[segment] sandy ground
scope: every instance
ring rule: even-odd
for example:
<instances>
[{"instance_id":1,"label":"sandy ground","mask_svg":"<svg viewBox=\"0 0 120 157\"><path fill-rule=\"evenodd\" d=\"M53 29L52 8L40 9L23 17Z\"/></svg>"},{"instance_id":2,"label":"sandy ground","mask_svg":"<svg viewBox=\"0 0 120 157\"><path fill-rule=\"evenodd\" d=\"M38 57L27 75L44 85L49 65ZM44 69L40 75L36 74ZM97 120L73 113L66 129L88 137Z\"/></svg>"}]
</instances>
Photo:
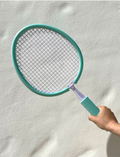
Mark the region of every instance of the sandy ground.
<instances>
[{"instance_id":1,"label":"sandy ground","mask_svg":"<svg viewBox=\"0 0 120 157\"><path fill-rule=\"evenodd\" d=\"M110 108L115 114L119 122L120 120L120 98L119 94L120 84L120 2L76 2L54 1L48 2L44 1L18 2L0 2L0 157L120 157L120 138L108 132L101 130L91 122L88 119L89 113L81 106L79 101L72 91L71 91L59 96L50 98L37 95L25 87L20 80L14 70L11 59L11 46L13 38L20 29L30 24L39 23L50 25L58 28L65 32L74 39L79 46L82 52L84 60L84 69L81 78L76 86L81 92L90 97L93 102L97 105L104 105Z\"/></svg>"}]
</instances>

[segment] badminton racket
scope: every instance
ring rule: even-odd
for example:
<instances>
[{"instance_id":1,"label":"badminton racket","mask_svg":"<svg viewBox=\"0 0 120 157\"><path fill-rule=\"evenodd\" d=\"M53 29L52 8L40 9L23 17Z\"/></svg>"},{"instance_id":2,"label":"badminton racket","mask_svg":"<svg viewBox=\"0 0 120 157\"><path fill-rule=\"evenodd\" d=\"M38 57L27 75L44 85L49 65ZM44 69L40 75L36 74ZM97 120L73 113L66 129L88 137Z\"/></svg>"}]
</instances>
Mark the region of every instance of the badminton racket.
<instances>
[{"instance_id":1,"label":"badminton racket","mask_svg":"<svg viewBox=\"0 0 120 157\"><path fill-rule=\"evenodd\" d=\"M24 84L28 88L35 93L44 96L54 96L62 94L70 90L71 89L77 96L80 100L81 104L85 107L90 114L96 116L99 112L98 107L86 96L85 96L79 91L74 86L78 81L81 75L83 67L83 57L81 51L78 46L72 38L62 31L54 27L48 25L40 24L34 24L27 26L20 30L14 38L12 45L11 51L12 61L15 69L19 77Z\"/></svg>"}]
</instances>

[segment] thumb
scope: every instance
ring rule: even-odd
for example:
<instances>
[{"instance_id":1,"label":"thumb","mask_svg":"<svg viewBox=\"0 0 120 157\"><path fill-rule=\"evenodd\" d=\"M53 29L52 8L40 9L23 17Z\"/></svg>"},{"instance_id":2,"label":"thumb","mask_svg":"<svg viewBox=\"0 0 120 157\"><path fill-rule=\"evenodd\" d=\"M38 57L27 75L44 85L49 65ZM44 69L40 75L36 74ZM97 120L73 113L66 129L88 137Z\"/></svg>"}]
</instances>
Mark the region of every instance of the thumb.
<instances>
[{"instance_id":1,"label":"thumb","mask_svg":"<svg viewBox=\"0 0 120 157\"><path fill-rule=\"evenodd\" d=\"M95 118L97 117L90 115L89 115L88 119L91 121L95 122Z\"/></svg>"}]
</instances>

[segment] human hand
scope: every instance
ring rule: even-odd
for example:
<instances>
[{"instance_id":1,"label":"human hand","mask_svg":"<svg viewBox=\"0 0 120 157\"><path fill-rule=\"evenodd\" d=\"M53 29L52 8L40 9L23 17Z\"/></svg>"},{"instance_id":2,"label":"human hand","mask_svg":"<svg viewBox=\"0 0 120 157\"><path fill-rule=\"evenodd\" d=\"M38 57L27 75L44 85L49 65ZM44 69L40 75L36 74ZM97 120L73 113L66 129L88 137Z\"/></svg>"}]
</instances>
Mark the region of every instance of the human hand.
<instances>
[{"instance_id":1,"label":"human hand","mask_svg":"<svg viewBox=\"0 0 120 157\"><path fill-rule=\"evenodd\" d=\"M113 128L118 122L114 114L110 109L105 106L98 106L98 107L100 111L98 115L96 116L92 116L91 114L88 118L89 120L93 122L100 128L104 130L108 130L108 131L112 129L110 128Z\"/></svg>"}]
</instances>

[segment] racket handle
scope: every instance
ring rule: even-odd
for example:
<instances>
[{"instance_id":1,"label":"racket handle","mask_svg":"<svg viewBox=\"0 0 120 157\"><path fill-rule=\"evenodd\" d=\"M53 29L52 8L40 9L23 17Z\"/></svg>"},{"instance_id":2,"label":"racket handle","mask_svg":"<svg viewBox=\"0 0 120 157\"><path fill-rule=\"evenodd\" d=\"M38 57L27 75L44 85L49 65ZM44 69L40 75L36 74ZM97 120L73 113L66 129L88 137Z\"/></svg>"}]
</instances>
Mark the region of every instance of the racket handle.
<instances>
[{"instance_id":1,"label":"racket handle","mask_svg":"<svg viewBox=\"0 0 120 157\"><path fill-rule=\"evenodd\" d=\"M97 116L99 112L99 108L87 97L86 97L82 99L81 103L91 115L96 116Z\"/></svg>"}]
</instances>

